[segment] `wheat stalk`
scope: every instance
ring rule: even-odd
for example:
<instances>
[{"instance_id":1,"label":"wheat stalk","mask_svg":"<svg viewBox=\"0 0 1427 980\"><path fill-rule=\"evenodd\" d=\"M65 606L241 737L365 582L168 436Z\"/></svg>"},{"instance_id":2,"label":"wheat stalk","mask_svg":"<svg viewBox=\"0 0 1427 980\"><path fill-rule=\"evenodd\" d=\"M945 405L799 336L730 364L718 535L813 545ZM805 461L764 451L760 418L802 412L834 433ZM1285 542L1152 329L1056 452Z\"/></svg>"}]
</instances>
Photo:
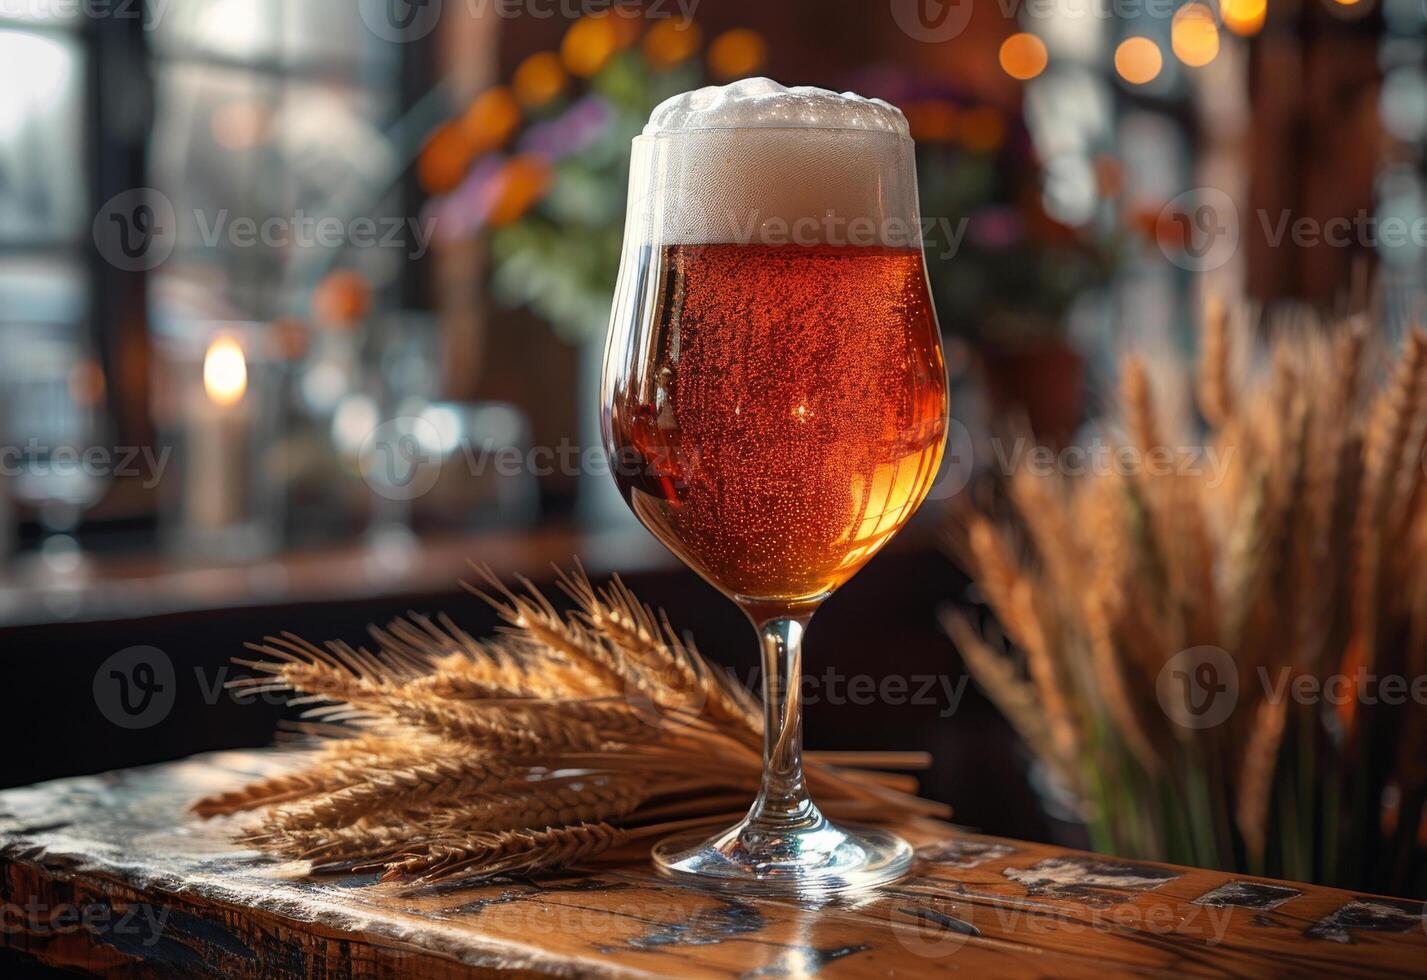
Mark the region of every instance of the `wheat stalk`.
<instances>
[{"instance_id":1,"label":"wheat stalk","mask_svg":"<svg viewBox=\"0 0 1427 980\"><path fill-rule=\"evenodd\" d=\"M242 833L245 842L274 854L309 861L315 870L372 869L420 885L457 876L481 877L562 868L593 857L617 844L652 838L676 827L711 820L752 799L761 775L762 719L758 703L618 580L596 588L579 568L558 578L576 607L564 615L529 583L517 594L484 569L478 590L507 624L500 638L479 643L445 617L412 616L370 631L375 650L336 642L319 646L287 633L249 645L259 656L238 661L254 673L231 684L246 691L287 691L312 720L306 766L196 801L192 810L202 816L253 813ZM806 761L806 781L831 813L876 820L911 815L947 816L947 807L916 797L914 778L862 770L860 766L924 767L928 760L916 754L839 753Z\"/></svg>"},{"instance_id":2,"label":"wheat stalk","mask_svg":"<svg viewBox=\"0 0 1427 980\"><path fill-rule=\"evenodd\" d=\"M1008 479L1009 520L968 506L949 538L1017 652L1006 657L958 612L944 619L970 670L1039 757L1083 798L1097 844L1138 857L1225 866L1383 891L1427 891L1427 855L1417 833L1427 807L1427 768L1415 743L1427 729L1427 706L1420 703L1290 702L1291 692L1268 692L1263 678L1355 685L1360 672L1423 673L1427 663L1427 331L1409 331L1396 358L1387 358L1361 315L1339 324L1269 324L1262 350L1250 350L1242 319L1213 297L1207 304L1194 396L1208 432L1171 428L1167 421L1194 418L1155 387L1144 361L1124 360L1118 426L1101 427L1136 459L1203 437L1222 463L1216 473L1096 472L1073 480L1023 469ZM1200 646L1216 647L1233 662L1238 697L1227 716L1204 731L1180 725L1167 700L1191 674L1172 660L1185 651L1193 667Z\"/></svg>"}]
</instances>

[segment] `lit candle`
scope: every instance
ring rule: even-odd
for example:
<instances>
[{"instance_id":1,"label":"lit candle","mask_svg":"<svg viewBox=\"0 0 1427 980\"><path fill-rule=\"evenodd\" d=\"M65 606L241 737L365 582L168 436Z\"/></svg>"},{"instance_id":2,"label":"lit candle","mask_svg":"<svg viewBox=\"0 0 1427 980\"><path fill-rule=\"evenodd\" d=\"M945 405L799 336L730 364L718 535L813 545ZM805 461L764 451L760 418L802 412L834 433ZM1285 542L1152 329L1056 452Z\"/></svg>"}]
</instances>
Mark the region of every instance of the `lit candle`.
<instances>
[{"instance_id":1,"label":"lit candle","mask_svg":"<svg viewBox=\"0 0 1427 980\"><path fill-rule=\"evenodd\" d=\"M191 403L188 441L187 492L185 497L186 527L198 531L219 531L241 523L244 517L247 483L251 476L247 472L247 443L251 433L252 409L245 398L248 378L246 357L237 341L230 337L218 337L208 346L203 363L203 384Z\"/></svg>"}]
</instances>

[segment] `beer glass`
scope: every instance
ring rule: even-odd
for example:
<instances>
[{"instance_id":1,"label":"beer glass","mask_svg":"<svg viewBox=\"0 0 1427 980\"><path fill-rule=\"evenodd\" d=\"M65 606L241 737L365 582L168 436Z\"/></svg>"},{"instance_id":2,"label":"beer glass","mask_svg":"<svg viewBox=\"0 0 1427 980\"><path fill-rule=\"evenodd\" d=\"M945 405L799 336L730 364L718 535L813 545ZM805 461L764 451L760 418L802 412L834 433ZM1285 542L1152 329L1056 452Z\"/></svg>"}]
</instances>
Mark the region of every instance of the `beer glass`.
<instances>
[{"instance_id":1,"label":"beer glass","mask_svg":"<svg viewBox=\"0 0 1427 980\"><path fill-rule=\"evenodd\" d=\"M766 719L762 787L745 820L711 839L687 834L656 845L653 860L664 874L771 894L824 895L893 880L911 865L910 846L883 830L835 827L810 799L801 766L800 644L815 610L900 530L923 500L939 467L946 430L946 380L921 248L912 142L900 112L880 101L752 79L677 96L660 106L633 145L624 248L604 363L603 435L622 494L640 521L684 562L743 609L762 638Z\"/></svg>"}]
</instances>

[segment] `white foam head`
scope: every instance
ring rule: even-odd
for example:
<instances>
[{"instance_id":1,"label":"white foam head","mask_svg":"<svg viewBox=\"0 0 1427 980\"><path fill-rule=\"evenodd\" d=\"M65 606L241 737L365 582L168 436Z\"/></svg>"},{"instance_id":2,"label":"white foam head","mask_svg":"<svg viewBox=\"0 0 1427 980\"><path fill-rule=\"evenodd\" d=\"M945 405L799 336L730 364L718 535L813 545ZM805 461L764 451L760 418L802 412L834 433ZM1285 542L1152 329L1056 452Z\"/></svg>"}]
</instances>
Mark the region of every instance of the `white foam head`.
<instances>
[{"instance_id":1,"label":"white foam head","mask_svg":"<svg viewBox=\"0 0 1427 980\"><path fill-rule=\"evenodd\" d=\"M641 244L747 243L790 244L914 245L919 242L913 148L904 116L885 101L805 86L788 88L763 77L687 92L660 103L634 144L626 238Z\"/></svg>"},{"instance_id":2,"label":"white foam head","mask_svg":"<svg viewBox=\"0 0 1427 980\"><path fill-rule=\"evenodd\" d=\"M868 99L851 92L838 94L826 89L808 86L787 87L767 78L759 77L740 80L725 86L709 86L671 97L654 109L643 133L648 136L712 129L800 128L813 129L838 129L893 133L906 137L909 133L906 119L898 109L881 99Z\"/></svg>"}]
</instances>

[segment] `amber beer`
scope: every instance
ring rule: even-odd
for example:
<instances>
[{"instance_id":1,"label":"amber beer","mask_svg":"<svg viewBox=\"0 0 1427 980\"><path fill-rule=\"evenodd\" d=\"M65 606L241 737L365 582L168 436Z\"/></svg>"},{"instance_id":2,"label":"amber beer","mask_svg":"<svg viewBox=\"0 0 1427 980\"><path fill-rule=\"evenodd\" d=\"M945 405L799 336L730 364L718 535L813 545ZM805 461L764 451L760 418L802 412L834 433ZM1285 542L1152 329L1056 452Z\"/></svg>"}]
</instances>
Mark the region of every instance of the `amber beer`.
<instances>
[{"instance_id":1,"label":"amber beer","mask_svg":"<svg viewBox=\"0 0 1427 980\"><path fill-rule=\"evenodd\" d=\"M917 248L838 245L697 244L666 246L660 251L648 357L613 395L609 420L619 486L636 514L668 547L710 582L745 605L790 608L816 604L859 570L905 523L927 494L940 463L946 420L946 381L921 253Z\"/></svg>"}]
</instances>

